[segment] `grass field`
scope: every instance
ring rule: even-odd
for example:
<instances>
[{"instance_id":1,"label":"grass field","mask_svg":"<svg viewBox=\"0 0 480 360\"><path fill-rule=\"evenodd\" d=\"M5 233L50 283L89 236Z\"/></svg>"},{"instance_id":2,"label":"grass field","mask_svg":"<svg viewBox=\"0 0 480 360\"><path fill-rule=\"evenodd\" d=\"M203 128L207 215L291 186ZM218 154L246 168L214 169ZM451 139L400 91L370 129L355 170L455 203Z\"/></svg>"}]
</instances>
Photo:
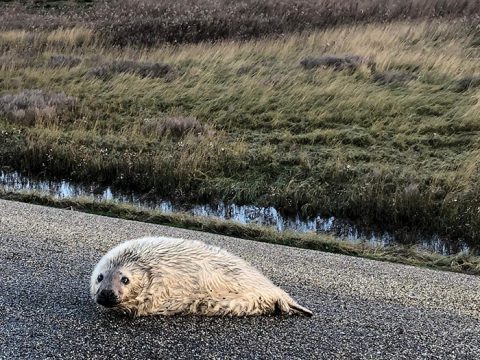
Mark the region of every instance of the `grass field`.
<instances>
[{"instance_id":1,"label":"grass field","mask_svg":"<svg viewBox=\"0 0 480 360\"><path fill-rule=\"evenodd\" d=\"M318 212L382 225L387 228L413 227L463 238L474 246L480 243L480 142L480 32L477 21L456 19L394 21L388 23L352 24L256 40L175 45L167 44L144 47L135 44L119 47L112 46L112 37L88 26L33 31L26 29L5 29L0 34L0 159L2 166L38 175L65 177L79 181L98 181L141 191L193 201L222 200L275 206L309 215Z\"/></svg>"}]
</instances>

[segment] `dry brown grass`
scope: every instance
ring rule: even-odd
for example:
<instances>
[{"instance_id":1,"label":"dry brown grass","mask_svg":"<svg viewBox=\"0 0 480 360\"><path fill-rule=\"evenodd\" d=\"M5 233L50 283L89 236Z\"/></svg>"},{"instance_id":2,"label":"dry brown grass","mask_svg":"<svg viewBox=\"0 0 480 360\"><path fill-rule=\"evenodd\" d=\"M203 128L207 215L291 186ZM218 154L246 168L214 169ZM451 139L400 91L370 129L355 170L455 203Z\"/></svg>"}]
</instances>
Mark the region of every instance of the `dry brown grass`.
<instances>
[{"instance_id":1,"label":"dry brown grass","mask_svg":"<svg viewBox=\"0 0 480 360\"><path fill-rule=\"evenodd\" d=\"M62 46L66 48L73 48L82 46L87 45L91 42L94 37L93 35L93 31L84 27L72 27L74 28L62 29L62 28L54 30L48 33L46 40L47 44Z\"/></svg>"},{"instance_id":2,"label":"dry brown grass","mask_svg":"<svg viewBox=\"0 0 480 360\"><path fill-rule=\"evenodd\" d=\"M5 30L18 29L38 30L67 29L81 25L93 29L114 45L153 45L166 42L171 43L197 42L227 39L248 39L289 33L355 23L377 23L397 20L414 19L464 18L476 22L480 13L480 2L473 0L346 0L339 1L327 0L268 0L262 1L248 0L244 1L200 0L193 2L186 0L169 1L147 0L97 0L89 7L81 2L53 1L44 1L43 3L58 5L53 7L41 7L42 2L31 0L0 3L0 28ZM88 34L83 38L77 34L70 34L69 39L71 46L88 40ZM60 30L59 34L51 33L50 41L65 41L66 30Z\"/></svg>"},{"instance_id":3,"label":"dry brown grass","mask_svg":"<svg viewBox=\"0 0 480 360\"><path fill-rule=\"evenodd\" d=\"M14 123L30 126L40 122L47 124L54 122L60 111L73 108L76 102L75 98L67 96L62 93L53 93L40 90L28 90L15 94L7 94L0 97L0 115L2 115Z\"/></svg>"}]
</instances>

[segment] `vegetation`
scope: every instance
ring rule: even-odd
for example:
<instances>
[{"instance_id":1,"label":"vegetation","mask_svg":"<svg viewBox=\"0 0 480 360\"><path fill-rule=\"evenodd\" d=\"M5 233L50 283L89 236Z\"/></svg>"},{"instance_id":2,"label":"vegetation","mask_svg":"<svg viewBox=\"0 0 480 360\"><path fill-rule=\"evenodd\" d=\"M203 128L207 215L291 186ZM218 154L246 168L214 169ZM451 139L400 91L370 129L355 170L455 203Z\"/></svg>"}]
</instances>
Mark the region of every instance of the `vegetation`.
<instances>
[{"instance_id":1,"label":"vegetation","mask_svg":"<svg viewBox=\"0 0 480 360\"><path fill-rule=\"evenodd\" d=\"M394 20L452 18L475 19L480 14L480 3L476 0L279 0L265 0L261 1L249 0L238 1L226 0L173 0L41 0L5 1L0 17L0 27L7 30L18 29L26 29L30 30L68 28L76 26L89 27L110 43L116 45L146 45L151 46L167 42L172 43L196 42L227 39L250 39L274 35L282 36L288 33L356 23L389 22Z\"/></svg>"},{"instance_id":2,"label":"vegetation","mask_svg":"<svg viewBox=\"0 0 480 360\"><path fill-rule=\"evenodd\" d=\"M222 221L201 217L196 217L186 214L166 214L155 211L140 210L132 206L120 205L114 203L93 201L89 199L61 200L32 193L7 193L0 190L0 198L5 199L79 211L106 216L184 228L237 237L258 241L340 254L363 257L370 259L430 268L440 270L480 275L480 257L465 253L447 256L423 251L414 246L373 247L363 243L353 244L339 240L332 236L328 235L288 233L279 233L267 227L242 225L234 222Z\"/></svg>"},{"instance_id":3,"label":"vegetation","mask_svg":"<svg viewBox=\"0 0 480 360\"><path fill-rule=\"evenodd\" d=\"M438 0L321 2L307 1L225 2L205 0L192 7L185 2L134 1L97 1L89 5L73 2L7 3L0 17L0 139L0 165L36 175L96 181L145 192L194 201L230 201L274 206L310 215L318 212L382 225L388 229L412 227L466 239L474 249L480 244L480 141L480 61L479 2ZM231 40L174 45L178 43L221 39ZM385 22L407 17L423 19ZM109 16L115 6L115 18ZM137 15L127 19L129 11Z\"/></svg>"},{"instance_id":4,"label":"vegetation","mask_svg":"<svg viewBox=\"0 0 480 360\"><path fill-rule=\"evenodd\" d=\"M105 80L112 78L116 74L122 73L127 74L135 74L141 77L163 77L172 72L172 68L168 65L159 63L141 63L133 61L113 61L92 69L87 73L93 76Z\"/></svg>"},{"instance_id":5,"label":"vegetation","mask_svg":"<svg viewBox=\"0 0 480 360\"><path fill-rule=\"evenodd\" d=\"M8 94L0 97L0 114L15 124L32 125L38 122L48 123L52 121L57 117L60 110L67 108L72 108L77 100L62 93L57 94L53 93L49 93L41 90L27 90L16 94Z\"/></svg>"}]
</instances>

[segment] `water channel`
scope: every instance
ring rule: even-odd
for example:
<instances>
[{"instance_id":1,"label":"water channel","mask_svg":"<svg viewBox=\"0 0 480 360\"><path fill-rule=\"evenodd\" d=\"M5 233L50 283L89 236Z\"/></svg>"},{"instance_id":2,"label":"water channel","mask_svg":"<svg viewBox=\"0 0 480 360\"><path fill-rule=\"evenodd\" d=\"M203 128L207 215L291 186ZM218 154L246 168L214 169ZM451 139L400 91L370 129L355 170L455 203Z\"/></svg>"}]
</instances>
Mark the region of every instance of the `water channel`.
<instances>
[{"instance_id":1,"label":"water channel","mask_svg":"<svg viewBox=\"0 0 480 360\"><path fill-rule=\"evenodd\" d=\"M78 184L65 180L56 180L38 179L24 176L18 172L10 172L0 171L0 189L9 192L16 192L23 191L49 195L55 198L60 199L88 198L98 201L108 201L121 204L129 204L144 209L160 211L166 213L188 213L196 216L211 217L238 222L242 224L253 224L272 227L279 231L291 231L303 233L328 233L336 235L343 240L355 243L365 242L377 246L388 246L398 244L416 244L428 250L446 255L468 250L468 246L461 241L455 241L435 235L426 236L415 231L390 232L379 229L367 228L357 225L350 221L333 217L323 217L319 215L311 218L305 218L298 215L285 215L273 207L262 207L250 205L240 205L222 202L214 204L181 204L169 199L147 199L141 194L117 190L111 187L94 184Z\"/></svg>"}]
</instances>

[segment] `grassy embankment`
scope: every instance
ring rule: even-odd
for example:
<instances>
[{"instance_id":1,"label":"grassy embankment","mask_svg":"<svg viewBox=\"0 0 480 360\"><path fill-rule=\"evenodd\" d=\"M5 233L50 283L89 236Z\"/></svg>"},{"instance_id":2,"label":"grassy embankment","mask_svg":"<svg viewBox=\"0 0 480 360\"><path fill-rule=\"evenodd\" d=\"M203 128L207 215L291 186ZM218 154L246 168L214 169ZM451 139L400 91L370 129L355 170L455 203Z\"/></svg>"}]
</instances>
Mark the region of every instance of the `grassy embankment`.
<instances>
[{"instance_id":1,"label":"grassy embankment","mask_svg":"<svg viewBox=\"0 0 480 360\"><path fill-rule=\"evenodd\" d=\"M158 194L203 201L219 199L241 203L267 204L311 214L318 212L384 225L388 228L414 227L464 238L473 245L479 243L480 215L479 159L480 101L479 31L470 23L440 21L348 26L306 34L291 35L281 39L174 46L113 48L92 30L83 28L30 32L19 29L0 33L0 112L0 157L2 166L48 176L63 176L82 181L88 179ZM312 67L327 54L354 55L330 66ZM301 67L300 60L310 58Z\"/></svg>"},{"instance_id":2,"label":"grassy embankment","mask_svg":"<svg viewBox=\"0 0 480 360\"><path fill-rule=\"evenodd\" d=\"M132 206L119 205L114 203L93 201L90 199L60 200L45 196L29 193L4 193L0 188L0 198L8 200L19 201L60 208L85 212L93 214L158 224L165 225L238 237L251 240L334 253L396 263L430 268L432 269L480 275L480 257L464 253L448 256L422 251L416 247L397 246L387 247L373 247L366 244L353 244L339 240L333 236L322 234L302 234L286 232L280 233L265 227L242 225L234 222L217 220L183 214L166 214L155 211L141 210Z\"/></svg>"}]
</instances>

